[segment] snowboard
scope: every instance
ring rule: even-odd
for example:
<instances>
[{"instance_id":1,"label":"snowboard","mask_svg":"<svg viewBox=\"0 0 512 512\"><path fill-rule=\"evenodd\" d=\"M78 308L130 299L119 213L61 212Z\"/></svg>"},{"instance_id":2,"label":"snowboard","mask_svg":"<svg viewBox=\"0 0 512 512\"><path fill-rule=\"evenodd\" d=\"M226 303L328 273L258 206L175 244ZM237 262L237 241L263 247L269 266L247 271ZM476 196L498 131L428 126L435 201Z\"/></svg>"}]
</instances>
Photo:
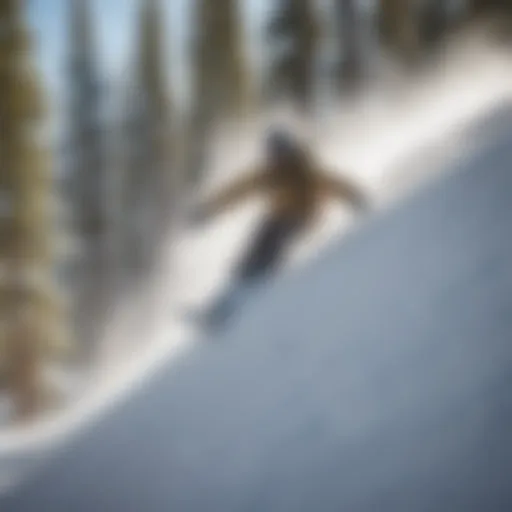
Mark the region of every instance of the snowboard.
<instances>
[{"instance_id":1,"label":"snowboard","mask_svg":"<svg viewBox=\"0 0 512 512\"><path fill-rule=\"evenodd\" d=\"M181 313L180 317L188 324L201 331L207 333L217 333L221 331L229 324L230 316L222 316L213 311L211 307L204 308L198 307L196 308L184 308Z\"/></svg>"},{"instance_id":2,"label":"snowboard","mask_svg":"<svg viewBox=\"0 0 512 512\"><path fill-rule=\"evenodd\" d=\"M204 332L213 333L217 333L221 331L229 325L242 308L250 292L249 288L243 287L233 287L204 307L192 308L185 309L183 316L186 322L190 324Z\"/></svg>"}]
</instances>

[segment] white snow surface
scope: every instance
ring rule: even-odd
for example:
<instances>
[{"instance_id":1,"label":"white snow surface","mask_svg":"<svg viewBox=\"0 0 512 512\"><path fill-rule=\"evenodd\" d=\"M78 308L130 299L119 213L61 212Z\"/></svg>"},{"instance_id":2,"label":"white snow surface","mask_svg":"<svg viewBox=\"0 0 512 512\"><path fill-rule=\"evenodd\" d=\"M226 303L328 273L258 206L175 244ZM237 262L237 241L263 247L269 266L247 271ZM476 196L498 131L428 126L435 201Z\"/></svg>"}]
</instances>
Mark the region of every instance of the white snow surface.
<instances>
[{"instance_id":1,"label":"white snow surface","mask_svg":"<svg viewBox=\"0 0 512 512\"><path fill-rule=\"evenodd\" d=\"M372 196L379 207L385 207L402 194L439 172L452 167L453 161L479 141L466 137L463 127L511 97L512 66L506 56L479 46L466 46L463 51L457 49L456 64L428 76L410 89L399 83L370 92L366 99L350 107L344 105L323 114L314 125L299 122L285 112L276 116L286 120L312 140L316 154L335 172L345 172L364 186ZM198 230L173 231L159 272L138 297L131 297L119 307L106 331L105 356L96 377L81 398L61 412L23 429L5 429L0 434L0 486L15 484L16 474L12 472L13 461L20 459L33 461L40 455L78 432L126 397L160 367L194 348L198 333L175 314L184 305L201 305L207 303L224 284L231 268L262 214L261 205L255 201ZM220 186L257 157L261 130L270 120L267 115L244 126L219 132L211 162L209 189ZM315 229L306 234L292 250L288 272L310 260L332 240L352 228L354 220L348 209L332 204L324 212ZM314 347L307 343L309 356L314 358Z\"/></svg>"}]
</instances>

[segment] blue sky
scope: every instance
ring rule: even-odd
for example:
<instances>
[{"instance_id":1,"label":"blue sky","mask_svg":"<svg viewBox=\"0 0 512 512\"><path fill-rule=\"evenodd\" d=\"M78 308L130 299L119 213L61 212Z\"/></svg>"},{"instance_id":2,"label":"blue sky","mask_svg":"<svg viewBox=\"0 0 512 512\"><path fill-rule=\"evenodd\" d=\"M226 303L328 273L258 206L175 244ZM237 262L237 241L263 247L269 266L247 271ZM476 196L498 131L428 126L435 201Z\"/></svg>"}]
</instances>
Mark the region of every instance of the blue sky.
<instances>
[{"instance_id":1,"label":"blue sky","mask_svg":"<svg viewBox=\"0 0 512 512\"><path fill-rule=\"evenodd\" d=\"M136 19L135 12L140 0L91 0L97 36L101 51L100 64L105 77L120 78L129 65L129 58L133 43L133 30ZM37 39L38 59L48 85L55 95L64 77L67 39L66 20L69 0L29 0L29 18ZM168 45L172 72L175 76L177 88L184 85L183 80L186 61L185 54L188 31L187 22L189 7L194 3L190 0L161 0L165 12L168 31ZM243 2L245 19L253 35L256 35L270 0L246 0Z\"/></svg>"}]
</instances>

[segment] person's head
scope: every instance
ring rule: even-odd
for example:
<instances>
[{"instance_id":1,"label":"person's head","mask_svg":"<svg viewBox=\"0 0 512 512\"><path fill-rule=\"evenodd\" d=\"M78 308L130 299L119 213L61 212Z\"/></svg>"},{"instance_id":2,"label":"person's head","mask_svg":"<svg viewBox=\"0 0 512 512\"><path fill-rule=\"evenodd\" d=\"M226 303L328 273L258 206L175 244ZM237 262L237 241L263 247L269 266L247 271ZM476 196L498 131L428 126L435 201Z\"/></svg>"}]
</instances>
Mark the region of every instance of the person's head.
<instances>
[{"instance_id":1,"label":"person's head","mask_svg":"<svg viewBox=\"0 0 512 512\"><path fill-rule=\"evenodd\" d=\"M289 132L284 129L278 128L274 128L269 131L266 137L265 144L265 151L268 162L274 167L286 167L295 163L300 156L301 152L301 146L298 140Z\"/></svg>"}]
</instances>

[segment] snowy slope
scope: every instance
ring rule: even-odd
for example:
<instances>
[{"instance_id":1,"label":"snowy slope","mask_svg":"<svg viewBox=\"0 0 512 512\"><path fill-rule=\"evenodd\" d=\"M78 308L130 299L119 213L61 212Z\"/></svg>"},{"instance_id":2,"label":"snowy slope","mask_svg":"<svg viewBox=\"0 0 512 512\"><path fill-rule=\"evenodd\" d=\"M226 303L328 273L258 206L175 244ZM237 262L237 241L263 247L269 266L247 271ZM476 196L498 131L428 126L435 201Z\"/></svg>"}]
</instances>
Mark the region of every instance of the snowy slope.
<instances>
[{"instance_id":1,"label":"snowy slope","mask_svg":"<svg viewBox=\"0 0 512 512\"><path fill-rule=\"evenodd\" d=\"M494 108L503 109L503 103L511 98L510 81L512 77L512 67L509 55L480 42L465 42L448 52L441 68L413 84L392 82L388 89L378 86L359 102L336 109L332 107L313 124L299 123L301 129L313 143L317 155L331 171L348 173L365 186L379 204L386 204L439 173L454 166L460 156L476 146L481 137L466 133L465 128ZM183 305L205 304L224 285L232 265L239 255L261 215L261 205L254 203L221 218L200 231L172 233L167 267L156 278L155 301L166 304L167 311L180 310ZM144 296L133 299L121 319L105 337L103 361L96 384L107 387L113 368L125 372L124 364L145 357L142 353L154 344L147 330L148 315L139 305L145 301ZM260 151L261 131L270 119L264 115L243 127L237 125L231 130L220 131L214 143L215 150L209 162L212 187L220 186L253 162ZM339 237L353 222L348 210L331 203L315 226L293 247L290 255L292 266L306 262L324 249L334 236ZM177 320L161 328L180 334L167 337L172 345L186 342L181 333L188 330ZM297 119L286 112L273 112L269 118L283 118L296 126Z\"/></svg>"},{"instance_id":2,"label":"snowy slope","mask_svg":"<svg viewBox=\"0 0 512 512\"><path fill-rule=\"evenodd\" d=\"M40 476L0 503L1 512L42 510L87 512L140 510L157 511L352 511L507 511L512 505L510 478L512 467L512 399L509 392L512 363L512 260L510 192L512 185L510 137L508 133L463 166L465 172L454 173L347 237L302 271L283 278L258 294L224 337L210 340L163 368L144 387L91 428Z\"/></svg>"},{"instance_id":3,"label":"snowy slope","mask_svg":"<svg viewBox=\"0 0 512 512\"><path fill-rule=\"evenodd\" d=\"M333 112L315 126L310 134L316 142L318 152L333 170L347 170L368 186L380 204L393 203L399 195L444 171L457 167L462 154L471 160L474 147L491 143L512 129L511 108L502 102L510 97L510 59L469 45L463 52L465 56L458 67L443 68L439 75L399 94L393 102L387 94L377 94L360 104ZM222 286L229 268L250 235L250 229L261 213L256 203L234 215L223 218L207 229L192 233L179 233L178 244L170 246L162 270L138 297L130 297L115 314L115 321L106 330L104 361L82 398L60 414L46 419L28 430L2 432L0 436L0 491L24 476L26 467L30 467L54 447L108 413L117 403L126 401L137 387L164 365L170 373L174 361L179 362L181 354L196 350L193 331L170 314L179 303L203 303ZM257 152L258 126L219 138L217 155L212 160L213 181L217 183L230 178L230 174L251 161ZM305 263L324 249L333 235L338 235L352 223L349 215L334 206L327 211L319 224L292 252L293 263ZM275 290L263 299L264 304L250 306L247 313L255 307L254 318L242 320L236 332L244 340L249 337L245 330L274 316L276 312L258 313L259 307L274 309ZM260 346L249 339L246 344L225 343L225 349L213 351L222 359L226 350L235 358ZM293 318L303 316L304 330L299 323L298 330L308 333L309 314L293 313ZM483 114L485 119L468 132L463 128ZM275 332L288 334L289 326L277 324ZM265 357L274 358L271 346L264 344ZM353 302L343 284L340 288L346 301ZM421 241L422 247L432 251L427 238ZM473 164L488 167L493 156L486 161ZM284 275L283 280L293 282L296 277ZM305 285L308 289L319 290L316 285ZM289 271L302 273L292 265Z\"/></svg>"}]
</instances>

